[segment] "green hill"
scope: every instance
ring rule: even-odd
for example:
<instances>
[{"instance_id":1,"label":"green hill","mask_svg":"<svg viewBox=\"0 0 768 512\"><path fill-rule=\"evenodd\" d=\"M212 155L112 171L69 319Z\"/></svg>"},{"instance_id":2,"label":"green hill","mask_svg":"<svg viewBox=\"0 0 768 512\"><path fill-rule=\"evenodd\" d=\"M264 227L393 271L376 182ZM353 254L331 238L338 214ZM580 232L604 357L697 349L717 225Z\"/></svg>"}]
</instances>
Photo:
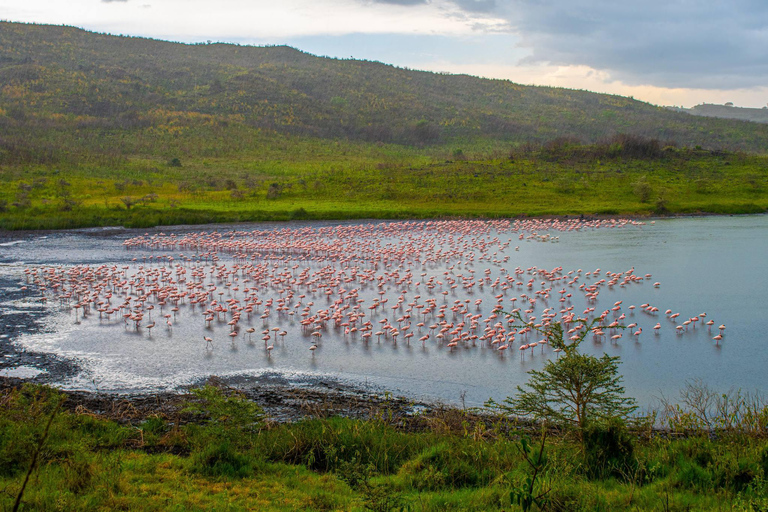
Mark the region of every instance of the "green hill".
<instances>
[{"instance_id":1,"label":"green hill","mask_svg":"<svg viewBox=\"0 0 768 512\"><path fill-rule=\"evenodd\" d=\"M50 152L72 144L50 139L49 131L73 127L100 137L112 129L127 129L139 134L203 122L215 124L222 131L245 129L268 129L295 135L414 145L449 143L458 140L483 145L477 141L510 143L543 142L565 137L591 143L621 132L692 146L764 152L768 149L768 127L717 119L695 118L628 98L560 88L523 86L507 81L407 70L375 62L321 58L287 47L257 47L222 44L188 45L140 38L103 35L69 27L0 23L0 82L2 86L0 125L5 133L4 144L15 143L13 132L23 136L24 142L43 144ZM145 148L123 137L118 141L107 138L92 150L140 154Z\"/></svg>"},{"instance_id":2,"label":"green hill","mask_svg":"<svg viewBox=\"0 0 768 512\"><path fill-rule=\"evenodd\" d=\"M768 125L733 120L696 117L623 97L557 88L521 86L507 81L413 71L373 62L319 58L288 47L252 47L222 44L191 45L91 33L74 28L0 22L0 229L51 228L121 224L130 226L275 219L592 214L641 214L676 212L762 213L768 206Z\"/></svg>"}]
</instances>

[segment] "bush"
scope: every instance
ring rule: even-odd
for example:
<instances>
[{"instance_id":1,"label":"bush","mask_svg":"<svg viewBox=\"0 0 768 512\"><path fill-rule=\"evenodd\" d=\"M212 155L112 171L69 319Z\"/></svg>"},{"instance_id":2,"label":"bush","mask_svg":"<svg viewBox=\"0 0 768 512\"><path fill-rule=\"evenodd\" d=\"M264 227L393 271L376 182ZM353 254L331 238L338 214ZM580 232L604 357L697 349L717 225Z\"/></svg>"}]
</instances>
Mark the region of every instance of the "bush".
<instances>
[{"instance_id":1,"label":"bush","mask_svg":"<svg viewBox=\"0 0 768 512\"><path fill-rule=\"evenodd\" d=\"M64 397L53 389L29 384L25 384L19 389L11 390L9 394L4 397L2 411L0 415L0 476L14 476L28 468L33 454L37 450L39 440L43 433L50 416L56 411ZM59 432L61 423L58 419L51 431L51 437L66 433ZM42 459L50 458L50 452L44 448Z\"/></svg>"},{"instance_id":2,"label":"bush","mask_svg":"<svg viewBox=\"0 0 768 512\"><path fill-rule=\"evenodd\" d=\"M762 449L761 454L760 461L763 472L763 475L766 480L768 480L768 444Z\"/></svg>"},{"instance_id":3,"label":"bush","mask_svg":"<svg viewBox=\"0 0 768 512\"><path fill-rule=\"evenodd\" d=\"M399 472L407 484L417 490L437 490L445 488L472 487L479 485L485 478L480 468L487 465L476 461L467 460L470 454L466 451L453 449L445 442L426 449L414 459L404 464Z\"/></svg>"},{"instance_id":4,"label":"bush","mask_svg":"<svg viewBox=\"0 0 768 512\"><path fill-rule=\"evenodd\" d=\"M237 452L228 441L223 441L211 444L192 456L192 470L206 476L232 478L244 478L253 472L253 467L251 459L245 455Z\"/></svg>"},{"instance_id":5,"label":"bush","mask_svg":"<svg viewBox=\"0 0 768 512\"><path fill-rule=\"evenodd\" d=\"M638 200L643 203L647 203L650 199L654 190L648 182L646 177L644 175L631 185L633 185L633 191Z\"/></svg>"},{"instance_id":6,"label":"bush","mask_svg":"<svg viewBox=\"0 0 768 512\"><path fill-rule=\"evenodd\" d=\"M584 453L587 473L590 477L599 479L611 476L622 477L633 472L637 465L634 455L634 442L624 423L620 419L612 418L605 421L592 423L587 426L583 433Z\"/></svg>"},{"instance_id":7,"label":"bush","mask_svg":"<svg viewBox=\"0 0 768 512\"><path fill-rule=\"evenodd\" d=\"M678 469L677 474L674 479L674 484L678 487L687 488L695 490L704 491L711 489L712 485L712 477L710 473L694 462L681 459L678 464Z\"/></svg>"},{"instance_id":8,"label":"bush","mask_svg":"<svg viewBox=\"0 0 768 512\"><path fill-rule=\"evenodd\" d=\"M312 470L321 471L336 471L350 463L372 466L372 471L384 474L394 473L406 461L425 448L429 440L420 436L411 436L397 431L391 427L377 421L359 422L341 418L333 418L328 420L307 420L295 425L284 425L261 434L258 439L258 450L264 454L267 460L295 464L301 464Z\"/></svg>"},{"instance_id":9,"label":"bush","mask_svg":"<svg viewBox=\"0 0 768 512\"><path fill-rule=\"evenodd\" d=\"M263 426L264 414L260 406L249 400L240 393L230 389L227 394L220 388L208 384L203 387L191 390L196 399L187 403L184 411L195 415L198 421L184 427L193 445L198 447L208 445L213 442L227 442L238 448L251 448L254 440L254 434Z\"/></svg>"}]
</instances>

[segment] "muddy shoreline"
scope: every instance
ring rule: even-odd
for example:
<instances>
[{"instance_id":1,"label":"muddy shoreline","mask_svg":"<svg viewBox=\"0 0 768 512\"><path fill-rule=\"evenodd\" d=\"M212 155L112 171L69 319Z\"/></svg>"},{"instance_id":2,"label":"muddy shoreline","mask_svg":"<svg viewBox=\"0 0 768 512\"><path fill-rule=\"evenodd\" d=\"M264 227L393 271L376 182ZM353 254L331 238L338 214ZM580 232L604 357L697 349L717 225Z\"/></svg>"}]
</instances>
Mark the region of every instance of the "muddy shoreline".
<instances>
[{"instance_id":1,"label":"muddy shoreline","mask_svg":"<svg viewBox=\"0 0 768 512\"><path fill-rule=\"evenodd\" d=\"M84 411L118 420L139 421L151 415L174 415L190 398L189 389L210 383L222 388L240 392L263 408L270 420L279 423L290 422L310 417L340 416L363 419L373 418L385 409L396 416L406 416L418 411L449 408L445 405L416 402L378 390L355 386L329 378L309 377L289 379L276 371L257 376L236 376L224 378L213 376L176 391L138 393L132 394L95 391L61 391L67 395L67 408L73 411ZM22 335L43 332L47 307L34 301L38 296L12 278L0 278L4 302L14 305L13 311L4 314L0 330L0 391L18 387L26 382L54 387L82 371L77 361L42 352L28 351L16 344L15 340Z\"/></svg>"},{"instance_id":2,"label":"muddy shoreline","mask_svg":"<svg viewBox=\"0 0 768 512\"><path fill-rule=\"evenodd\" d=\"M237 392L262 407L269 421L273 423L288 423L310 418L324 418L336 416L363 420L385 418L389 421L400 421L405 418L453 409L441 404L429 404L411 401L405 398L378 394L331 381L314 382L310 385L302 386L280 381L280 377L272 376L272 382L241 378L222 379L214 376L199 384L214 385L228 393ZM152 416L159 416L171 419L177 418L186 403L195 398L188 391L135 394L115 394L98 392L62 390L67 399L64 407L71 412L90 414L126 423L137 424ZM27 379L0 377L0 393L23 386L26 382L41 383L39 379Z\"/></svg>"}]
</instances>

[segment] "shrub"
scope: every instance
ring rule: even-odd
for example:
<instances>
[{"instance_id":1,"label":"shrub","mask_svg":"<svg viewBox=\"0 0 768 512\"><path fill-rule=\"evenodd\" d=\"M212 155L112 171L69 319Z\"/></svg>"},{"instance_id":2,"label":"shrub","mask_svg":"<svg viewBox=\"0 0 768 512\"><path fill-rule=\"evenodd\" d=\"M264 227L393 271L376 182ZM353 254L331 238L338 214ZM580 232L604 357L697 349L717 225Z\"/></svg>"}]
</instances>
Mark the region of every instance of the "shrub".
<instances>
[{"instance_id":1,"label":"shrub","mask_svg":"<svg viewBox=\"0 0 768 512\"><path fill-rule=\"evenodd\" d=\"M192 457L192 470L207 476L231 478L244 478L253 472L253 468L251 460L247 456L240 453L227 441L222 441L217 443L213 443L196 453Z\"/></svg>"},{"instance_id":2,"label":"shrub","mask_svg":"<svg viewBox=\"0 0 768 512\"><path fill-rule=\"evenodd\" d=\"M681 459L678 463L678 470L673 482L677 487L688 488L703 491L710 489L712 486L712 477L710 473L694 462Z\"/></svg>"},{"instance_id":3,"label":"shrub","mask_svg":"<svg viewBox=\"0 0 768 512\"><path fill-rule=\"evenodd\" d=\"M275 199L279 198L282 192L283 188L282 184L276 182L271 184L270 185L266 194L267 199Z\"/></svg>"},{"instance_id":4,"label":"shrub","mask_svg":"<svg viewBox=\"0 0 768 512\"><path fill-rule=\"evenodd\" d=\"M426 449L414 459L404 464L399 473L411 487L420 490L437 490L445 488L453 488L469 486L473 487L479 485L484 478L480 467L484 465L477 461L467 460L469 455L466 450L456 450L444 442Z\"/></svg>"},{"instance_id":5,"label":"shrub","mask_svg":"<svg viewBox=\"0 0 768 512\"><path fill-rule=\"evenodd\" d=\"M26 384L19 389L14 389L4 397L2 411L0 415L0 476L14 476L28 468L33 455L38 447L39 440L51 415L57 410L64 397L54 390L40 386ZM54 436L60 433L58 421L51 432ZM42 455L44 459L50 457L50 452L46 450Z\"/></svg>"},{"instance_id":6,"label":"shrub","mask_svg":"<svg viewBox=\"0 0 768 512\"><path fill-rule=\"evenodd\" d=\"M358 422L341 418L334 418L327 420L306 420L291 426L282 426L262 433L258 438L258 448L268 460L284 462L290 464L302 464L313 470L322 471L334 471L351 463L371 466L373 471L384 474L394 473L404 462L412 457L426 446L427 440L420 436L408 436L379 421Z\"/></svg>"},{"instance_id":7,"label":"shrub","mask_svg":"<svg viewBox=\"0 0 768 512\"><path fill-rule=\"evenodd\" d=\"M762 449L760 459L761 467L763 471L763 475L766 480L768 480L768 444Z\"/></svg>"},{"instance_id":8,"label":"shrub","mask_svg":"<svg viewBox=\"0 0 768 512\"><path fill-rule=\"evenodd\" d=\"M605 421L591 423L585 429L583 434L585 462L587 474L593 478L605 478L611 476L621 477L630 473L636 468L636 462L634 456L634 442L624 423L619 418L611 418Z\"/></svg>"},{"instance_id":9,"label":"shrub","mask_svg":"<svg viewBox=\"0 0 768 512\"><path fill-rule=\"evenodd\" d=\"M197 417L198 422L188 425L185 429L190 436L193 444L197 446L207 445L213 442L227 442L238 448L251 448L253 441L253 435L263 426L264 414L260 406L249 400L240 393L229 389L227 394L220 388L208 384L203 387L191 390L196 399L187 403L184 411L193 414Z\"/></svg>"},{"instance_id":10,"label":"shrub","mask_svg":"<svg viewBox=\"0 0 768 512\"><path fill-rule=\"evenodd\" d=\"M651 186L648 182L645 176L643 176L633 183L633 191L636 197L643 203L645 203L649 201L653 192L653 190Z\"/></svg>"}]
</instances>

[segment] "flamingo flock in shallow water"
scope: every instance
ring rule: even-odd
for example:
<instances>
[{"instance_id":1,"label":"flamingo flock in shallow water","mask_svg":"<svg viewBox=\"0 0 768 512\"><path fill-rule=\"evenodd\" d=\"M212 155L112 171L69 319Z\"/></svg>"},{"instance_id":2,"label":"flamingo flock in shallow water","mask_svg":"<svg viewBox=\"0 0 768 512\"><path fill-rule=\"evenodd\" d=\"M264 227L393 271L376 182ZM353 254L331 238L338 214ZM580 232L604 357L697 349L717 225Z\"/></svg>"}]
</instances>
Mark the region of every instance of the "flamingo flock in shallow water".
<instances>
[{"instance_id":1,"label":"flamingo flock in shallow water","mask_svg":"<svg viewBox=\"0 0 768 512\"><path fill-rule=\"evenodd\" d=\"M73 308L77 323L98 311L100 322L122 322L125 329L150 332L157 325L152 312L171 331L181 315L185 321L199 322L207 351L225 336L216 333L222 326L233 344L242 336L250 343L259 323L267 357L291 333L290 339L304 340L312 358L323 343L324 332L369 342L411 343L414 338L424 347L431 342L452 351L482 346L502 354L516 346L522 358L538 346L543 354L549 340L536 338L554 323L560 323L569 339L579 339L587 323L599 318L590 335L595 342L623 340L621 329L627 328L637 343L642 335L641 318L655 323L653 333L661 331L660 308L648 303L626 306L620 300L605 308L599 307L600 294L650 282L651 274L638 275L633 267L615 272L598 268L591 271L516 266L510 254L524 242L558 243L560 232L636 227L643 223L625 219L593 220L534 220L396 222L240 231L213 231L144 235L124 240L125 251L141 253L125 264L36 267L25 268L28 282L35 285L47 303ZM704 312L679 322L680 314L667 309L663 315L681 336L708 316ZM574 298L580 295L587 306L583 311L575 311ZM291 325L294 332L269 325L274 321ZM720 324L716 344L724 339L725 326ZM654 281L648 291L657 294L662 283ZM642 317L626 322L638 312Z\"/></svg>"}]
</instances>

